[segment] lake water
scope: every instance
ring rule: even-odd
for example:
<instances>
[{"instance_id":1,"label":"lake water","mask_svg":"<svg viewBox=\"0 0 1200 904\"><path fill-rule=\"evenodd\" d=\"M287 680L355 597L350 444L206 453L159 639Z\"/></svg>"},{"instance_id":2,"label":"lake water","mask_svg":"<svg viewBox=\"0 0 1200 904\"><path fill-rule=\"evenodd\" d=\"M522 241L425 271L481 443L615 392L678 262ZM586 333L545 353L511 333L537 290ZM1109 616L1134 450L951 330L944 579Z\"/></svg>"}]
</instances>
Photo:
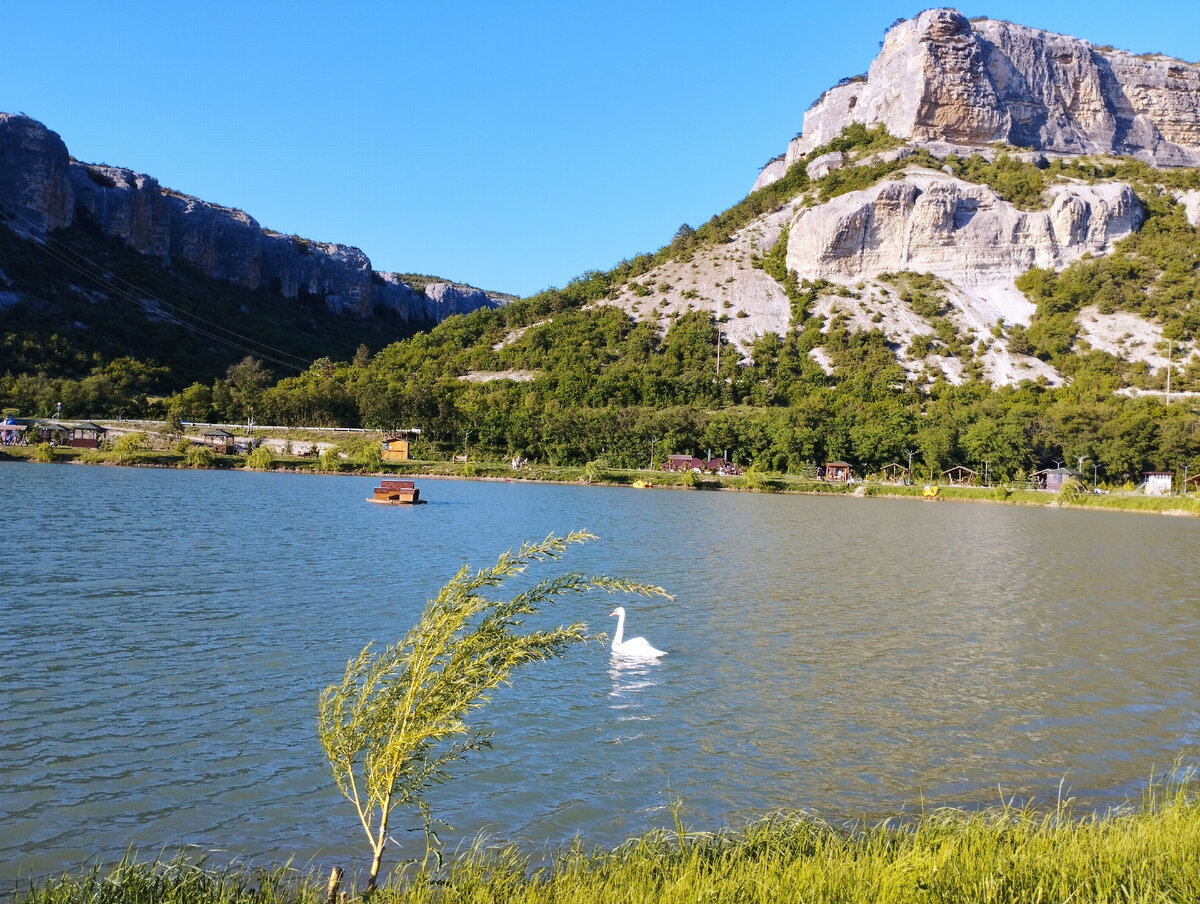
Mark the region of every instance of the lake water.
<instances>
[{"instance_id":1,"label":"lake water","mask_svg":"<svg viewBox=\"0 0 1200 904\"><path fill-rule=\"evenodd\" d=\"M673 821L673 805L690 829L736 826L773 808L806 809L831 820L876 819L940 805L972 807L1069 795L1085 808L1136 800L1152 777L1200 761L1200 587L1196 565L1200 520L953 503L422 480L420 507L371 506L369 478L4 463L0 476L0 879L45 875L136 847L144 856L191 846L215 859L363 867L368 853L354 813L332 782L315 730L316 697L367 641L395 641L412 625L426 602L463 563L484 567L521 541L587 527L601 538L570 553L564 568L623 575L663 585L675 599L569 600L552 617L612 633L616 601L629 609L628 630L671 652L660 662L627 667L597 643L520 674L477 717L495 732L495 747L456 767L456 778L430 795L450 850L481 832L537 850L575 837L605 847ZM401 812L385 866L424 850L417 817Z\"/></svg>"}]
</instances>

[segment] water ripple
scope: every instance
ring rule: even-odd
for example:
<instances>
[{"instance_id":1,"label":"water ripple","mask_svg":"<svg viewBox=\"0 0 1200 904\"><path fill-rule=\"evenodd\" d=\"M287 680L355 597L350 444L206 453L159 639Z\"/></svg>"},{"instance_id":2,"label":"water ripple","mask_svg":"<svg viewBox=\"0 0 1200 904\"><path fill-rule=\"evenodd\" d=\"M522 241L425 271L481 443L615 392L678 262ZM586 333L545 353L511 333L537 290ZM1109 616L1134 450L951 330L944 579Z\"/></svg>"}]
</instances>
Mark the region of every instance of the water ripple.
<instances>
[{"instance_id":1,"label":"water ripple","mask_svg":"<svg viewBox=\"0 0 1200 904\"><path fill-rule=\"evenodd\" d=\"M1063 779L1078 799L1102 807L1139 793L1148 777L1200 752L1200 710L1194 666L1200 652L1200 583L1192 557L1200 527L1190 520L883 500L842 500L437 481L422 492L434 501L418 510L367 506L368 479L5 464L0 496L10 516L0 524L0 694L0 878L50 872L94 856L119 857L131 843L150 853L187 844L263 860L362 860L361 828L332 783L314 730L316 694L368 640L393 641L413 623L427 598L462 564L487 565L504 546L579 527L604 528L600 541L576 551L568 565L662 583L676 599L630 601L630 628L671 651L662 661L623 663L598 644L521 676L476 717L495 732L496 748L473 757L430 796L451 848L480 831L540 847L577 836L608 845L653 826L671 827L678 807L688 825L709 829L782 806L815 810L832 818L888 815L919 804L996 804L998 793L1053 800ZM590 600L547 615L551 622L583 619L606 631L611 600ZM403 814L394 858L420 852L419 819ZM45 517L62 498L88 498L93 518Z\"/></svg>"}]
</instances>

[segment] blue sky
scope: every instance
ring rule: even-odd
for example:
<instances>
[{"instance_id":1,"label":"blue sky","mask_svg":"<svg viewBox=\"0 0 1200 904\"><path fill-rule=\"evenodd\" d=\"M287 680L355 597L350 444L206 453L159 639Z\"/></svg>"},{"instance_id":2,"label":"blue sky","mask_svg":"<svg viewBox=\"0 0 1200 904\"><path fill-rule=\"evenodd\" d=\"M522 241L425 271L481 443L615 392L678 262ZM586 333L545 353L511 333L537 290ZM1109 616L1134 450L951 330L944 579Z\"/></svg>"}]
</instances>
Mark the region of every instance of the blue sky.
<instances>
[{"instance_id":1,"label":"blue sky","mask_svg":"<svg viewBox=\"0 0 1200 904\"><path fill-rule=\"evenodd\" d=\"M667 243L681 222L698 225L747 194L760 167L800 129L806 108L837 79L866 71L889 24L926 7L899 3L711 2L414 2L227 0L183 2L5 0L0 9L0 112L25 112L60 134L75 158L147 172L172 189L247 211L268 229L361 247L378 270L427 273L524 296ZM1002 2L960 4L967 16L986 15L1130 49L1200 60L1200 2Z\"/></svg>"}]
</instances>

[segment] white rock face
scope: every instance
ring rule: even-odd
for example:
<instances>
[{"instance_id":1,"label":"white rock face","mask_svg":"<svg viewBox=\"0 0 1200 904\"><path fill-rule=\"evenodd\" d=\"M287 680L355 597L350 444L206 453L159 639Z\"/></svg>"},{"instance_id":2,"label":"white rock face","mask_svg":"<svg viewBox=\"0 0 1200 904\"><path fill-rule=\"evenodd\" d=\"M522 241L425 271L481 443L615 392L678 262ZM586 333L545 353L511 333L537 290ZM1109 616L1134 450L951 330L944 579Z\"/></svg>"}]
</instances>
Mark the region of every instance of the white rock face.
<instances>
[{"instance_id":1,"label":"white rock face","mask_svg":"<svg viewBox=\"0 0 1200 904\"><path fill-rule=\"evenodd\" d=\"M1193 227L1200 227L1200 191L1189 191L1181 194L1178 199L1185 209L1188 221Z\"/></svg>"},{"instance_id":2,"label":"white rock face","mask_svg":"<svg viewBox=\"0 0 1200 904\"><path fill-rule=\"evenodd\" d=\"M782 161L760 175L756 188L778 179L795 160L832 139L849 123L884 124L892 135L916 142L981 148L995 142L1065 154L1127 154L1161 166L1200 166L1200 66L1160 55L1139 55L1095 46L1084 40L995 20L970 21L953 9L934 9L891 28L865 79L849 80L827 91L805 114L802 135L791 142Z\"/></svg>"},{"instance_id":3,"label":"white rock face","mask_svg":"<svg viewBox=\"0 0 1200 904\"><path fill-rule=\"evenodd\" d=\"M843 152L833 152L818 157L810 162L806 168L806 172L809 178L815 180L821 179L830 172L843 166L847 160Z\"/></svg>"},{"instance_id":4,"label":"white rock face","mask_svg":"<svg viewBox=\"0 0 1200 904\"><path fill-rule=\"evenodd\" d=\"M965 288L1006 285L1033 266L1058 269L1085 254L1107 254L1113 242L1138 229L1143 219L1141 206L1129 185L1119 184L1056 186L1049 210L1025 212L1004 201L990 189L932 171L912 169L899 181L889 181L835 198L821 207L799 210L792 220L786 265L802 277L848 283L891 271L929 272Z\"/></svg>"}]
</instances>

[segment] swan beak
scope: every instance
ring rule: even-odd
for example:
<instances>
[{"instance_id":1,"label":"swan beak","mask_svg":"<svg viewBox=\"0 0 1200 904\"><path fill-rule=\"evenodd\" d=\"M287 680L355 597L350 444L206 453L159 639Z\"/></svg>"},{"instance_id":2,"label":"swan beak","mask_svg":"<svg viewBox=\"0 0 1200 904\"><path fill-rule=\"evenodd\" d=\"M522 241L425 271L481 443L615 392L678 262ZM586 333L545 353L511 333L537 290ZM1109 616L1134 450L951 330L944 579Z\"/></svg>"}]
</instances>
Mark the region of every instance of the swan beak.
<instances>
[{"instance_id":1,"label":"swan beak","mask_svg":"<svg viewBox=\"0 0 1200 904\"><path fill-rule=\"evenodd\" d=\"M619 609L614 609L611 613L610 611L609 617L617 616L619 612Z\"/></svg>"}]
</instances>

